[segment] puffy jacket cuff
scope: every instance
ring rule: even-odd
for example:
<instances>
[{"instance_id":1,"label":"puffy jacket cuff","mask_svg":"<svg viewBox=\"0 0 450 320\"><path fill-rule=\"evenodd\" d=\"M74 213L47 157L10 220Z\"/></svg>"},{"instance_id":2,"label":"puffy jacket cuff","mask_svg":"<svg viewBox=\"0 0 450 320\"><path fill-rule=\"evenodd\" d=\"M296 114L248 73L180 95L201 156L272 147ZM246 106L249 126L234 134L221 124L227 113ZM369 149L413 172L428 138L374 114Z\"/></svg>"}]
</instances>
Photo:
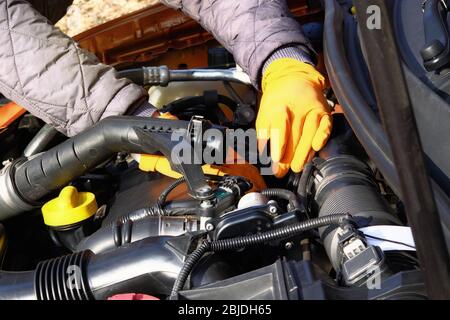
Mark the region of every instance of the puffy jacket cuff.
<instances>
[{"instance_id":1,"label":"puffy jacket cuff","mask_svg":"<svg viewBox=\"0 0 450 320\"><path fill-rule=\"evenodd\" d=\"M153 117L158 111L156 108L147 101L147 97L142 102L138 103L135 107L131 107L127 112L128 115L130 115L142 117Z\"/></svg>"},{"instance_id":2,"label":"puffy jacket cuff","mask_svg":"<svg viewBox=\"0 0 450 320\"><path fill-rule=\"evenodd\" d=\"M300 48L297 46L289 46L291 47L287 47L276 50L266 61L264 64L262 71L263 74L271 63L276 60L283 58L290 58L298 60L302 62L307 63L313 66L315 65L309 54L306 53L304 49Z\"/></svg>"}]
</instances>

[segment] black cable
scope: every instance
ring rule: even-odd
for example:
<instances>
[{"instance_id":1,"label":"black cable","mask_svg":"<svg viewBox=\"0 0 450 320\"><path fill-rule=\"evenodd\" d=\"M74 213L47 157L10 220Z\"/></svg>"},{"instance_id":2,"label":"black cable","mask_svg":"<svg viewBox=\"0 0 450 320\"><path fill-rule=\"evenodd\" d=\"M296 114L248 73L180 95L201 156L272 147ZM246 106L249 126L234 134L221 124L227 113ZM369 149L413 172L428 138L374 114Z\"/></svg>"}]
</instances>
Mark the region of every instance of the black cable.
<instances>
[{"instance_id":1,"label":"black cable","mask_svg":"<svg viewBox=\"0 0 450 320\"><path fill-rule=\"evenodd\" d=\"M167 200L167 198L172 191L176 188L183 183L187 182L186 181L185 177L181 177L173 182L162 192L158 198L156 205L160 208L162 214L164 215L168 215L165 208ZM207 181L210 182L215 182L219 181L223 178L221 177L217 177L208 175L207 177ZM182 211L178 210L178 214Z\"/></svg>"},{"instance_id":2,"label":"black cable","mask_svg":"<svg viewBox=\"0 0 450 320\"><path fill-rule=\"evenodd\" d=\"M178 292L183 288L190 273L195 265L205 253L210 251L215 252L238 249L249 246L252 246L265 243L271 241L278 240L291 237L310 230L333 224L340 224L345 220L350 220L351 216L348 214L333 214L330 215L305 221L281 228L268 231L257 234L213 241L205 241L196 249L189 256L186 260L175 282L169 298L171 299L177 296Z\"/></svg>"},{"instance_id":3,"label":"black cable","mask_svg":"<svg viewBox=\"0 0 450 320\"><path fill-rule=\"evenodd\" d=\"M176 188L180 185L186 181L184 177L182 177L176 180L167 187L160 195L157 201L158 205L163 209L166 203L168 195Z\"/></svg>"}]
</instances>

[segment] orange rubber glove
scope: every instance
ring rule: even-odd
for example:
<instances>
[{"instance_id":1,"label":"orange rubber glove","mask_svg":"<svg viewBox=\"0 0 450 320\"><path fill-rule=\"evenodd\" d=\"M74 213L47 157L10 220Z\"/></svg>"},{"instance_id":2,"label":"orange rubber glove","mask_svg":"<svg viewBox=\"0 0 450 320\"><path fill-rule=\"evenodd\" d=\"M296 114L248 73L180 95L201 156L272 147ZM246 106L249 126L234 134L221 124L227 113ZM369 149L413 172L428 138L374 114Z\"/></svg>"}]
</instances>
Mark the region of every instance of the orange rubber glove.
<instances>
[{"instance_id":1,"label":"orange rubber glove","mask_svg":"<svg viewBox=\"0 0 450 320\"><path fill-rule=\"evenodd\" d=\"M290 168L297 173L301 171L306 163L311 159L315 152L324 147L331 132L332 126L332 120L329 107L323 93L325 82L324 78L312 65L290 58L282 58L274 61L268 66L263 75L262 83L263 95L256 123L256 127L258 139L258 147L261 153L269 139L274 175L280 178L286 175Z\"/></svg>"},{"instance_id":2,"label":"orange rubber glove","mask_svg":"<svg viewBox=\"0 0 450 320\"><path fill-rule=\"evenodd\" d=\"M159 113L159 114L158 118L172 120L178 120L178 118L170 113L171 112L166 112L164 113Z\"/></svg>"}]
</instances>

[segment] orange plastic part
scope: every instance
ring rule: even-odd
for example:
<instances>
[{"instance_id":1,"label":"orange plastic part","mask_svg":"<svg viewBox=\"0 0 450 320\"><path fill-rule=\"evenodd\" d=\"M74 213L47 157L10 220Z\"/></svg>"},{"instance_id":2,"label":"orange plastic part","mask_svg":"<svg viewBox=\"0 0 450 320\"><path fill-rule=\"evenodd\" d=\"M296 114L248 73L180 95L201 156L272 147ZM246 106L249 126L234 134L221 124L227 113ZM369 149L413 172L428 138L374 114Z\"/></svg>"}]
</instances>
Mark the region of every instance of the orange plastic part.
<instances>
[{"instance_id":1,"label":"orange plastic part","mask_svg":"<svg viewBox=\"0 0 450 320\"><path fill-rule=\"evenodd\" d=\"M212 36L197 23L179 11L167 7L161 4L157 4L133 13L124 16L93 28L74 37L81 47L88 50L97 55L101 62L119 67L140 64L167 65L172 69L177 69L181 63L189 68L202 67L207 66L208 48L219 46ZM323 12L320 8L308 7L308 0L287 0L292 15L301 23L323 21Z\"/></svg>"},{"instance_id":2,"label":"orange plastic part","mask_svg":"<svg viewBox=\"0 0 450 320\"><path fill-rule=\"evenodd\" d=\"M226 175L241 176L245 177L250 180L253 184L252 192L261 190L266 188L266 185L257 168L250 164L247 163L243 164L227 164L219 166L213 165L204 165L202 168L204 173L209 175L224 176ZM171 169L170 162L164 156L156 155L141 155L139 166L140 170L147 172L157 172L175 179L179 178L183 175Z\"/></svg>"},{"instance_id":3,"label":"orange plastic part","mask_svg":"<svg viewBox=\"0 0 450 320\"><path fill-rule=\"evenodd\" d=\"M0 107L0 129L4 129L6 128L25 113L26 113L26 110L20 106L13 102L11 102L1 106Z\"/></svg>"}]
</instances>

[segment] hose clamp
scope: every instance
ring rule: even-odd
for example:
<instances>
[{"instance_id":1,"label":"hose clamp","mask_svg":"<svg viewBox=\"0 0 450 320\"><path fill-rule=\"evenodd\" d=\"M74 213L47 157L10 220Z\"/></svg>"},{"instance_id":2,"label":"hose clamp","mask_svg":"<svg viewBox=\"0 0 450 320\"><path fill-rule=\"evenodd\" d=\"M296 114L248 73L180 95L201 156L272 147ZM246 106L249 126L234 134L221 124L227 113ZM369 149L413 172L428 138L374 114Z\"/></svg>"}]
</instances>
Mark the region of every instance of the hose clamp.
<instances>
[{"instance_id":1,"label":"hose clamp","mask_svg":"<svg viewBox=\"0 0 450 320\"><path fill-rule=\"evenodd\" d=\"M26 202L18 195L14 186L13 177L14 170L15 166L15 162L7 162L0 172L0 190L2 190L0 194L0 221L13 217L23 212L30 211L36 207Z\"/></svg>"}]
</instances>

